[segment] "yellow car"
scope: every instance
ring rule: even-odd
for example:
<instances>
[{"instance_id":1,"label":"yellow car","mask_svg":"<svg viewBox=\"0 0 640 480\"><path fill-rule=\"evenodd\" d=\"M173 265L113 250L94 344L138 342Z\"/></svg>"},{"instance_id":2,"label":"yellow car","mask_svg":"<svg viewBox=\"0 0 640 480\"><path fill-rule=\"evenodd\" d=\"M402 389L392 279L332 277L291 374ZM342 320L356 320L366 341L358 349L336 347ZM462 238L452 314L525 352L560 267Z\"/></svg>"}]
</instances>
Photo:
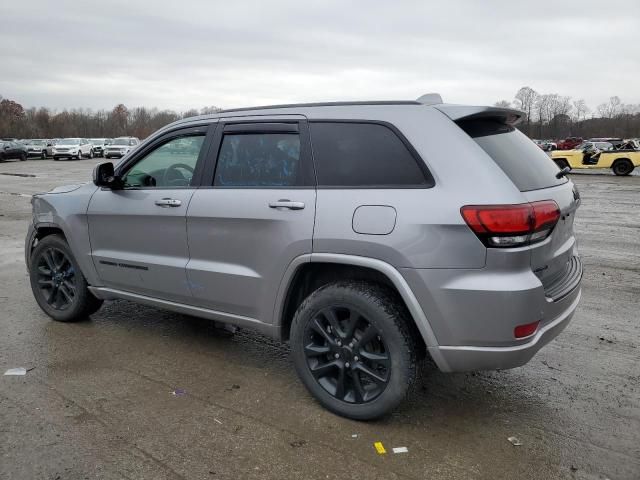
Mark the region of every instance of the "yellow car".
<instances>
[{"instance_id":1,"label":"yellow car","mask_svg":"<svg viewBox=\"0 0 640 480\"><path fill-rule=\"evenodd\" d=\"M572 169L580 169L611 168L616 175L623 176L628 175L633 171L635 167L640 167L640 150L631 149L619 150L600 150L600 153L593 154L593 146L590 142L586 142L571 150L557 150L552 152L551 157L560 168L570 167Z\"/></svg>"}]
</instances>

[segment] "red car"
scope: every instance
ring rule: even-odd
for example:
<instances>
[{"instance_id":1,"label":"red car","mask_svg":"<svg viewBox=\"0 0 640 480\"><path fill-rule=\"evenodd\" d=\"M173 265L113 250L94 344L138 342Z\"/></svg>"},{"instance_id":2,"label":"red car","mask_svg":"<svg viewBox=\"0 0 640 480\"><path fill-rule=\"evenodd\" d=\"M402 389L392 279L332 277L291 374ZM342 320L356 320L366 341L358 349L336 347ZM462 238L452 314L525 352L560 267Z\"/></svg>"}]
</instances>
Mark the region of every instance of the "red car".
<instances>
[{"instance_id":1,"label":"red car","mask_svg":"<svg viewBox=\"0 0 640 480\"><path fill-rule=\"evenodd\" d=\"M566 139L558 141L557 144L557 149L562 150L569 150L573 149L584 141L581 137L567 137Z\"/></svg>"}]
</instances>

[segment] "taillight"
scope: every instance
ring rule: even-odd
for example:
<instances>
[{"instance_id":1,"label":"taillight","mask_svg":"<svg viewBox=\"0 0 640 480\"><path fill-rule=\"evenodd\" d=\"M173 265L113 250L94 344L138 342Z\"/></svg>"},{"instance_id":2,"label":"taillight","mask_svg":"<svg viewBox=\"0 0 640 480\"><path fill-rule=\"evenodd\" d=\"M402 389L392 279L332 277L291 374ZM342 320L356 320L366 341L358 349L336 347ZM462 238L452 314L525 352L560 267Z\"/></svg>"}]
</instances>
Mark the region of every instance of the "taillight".
<instances>
[{"instance_id":1,"label":"taillight","mask_svg":"<svg viewBox=\"0 0 640 480\"><path fill-rule=\"evenodd\" d=\"M538 326L540 322L536 320L536 322L516 326L514 329L514 337L517 339L528 337L534 334L537 330Z\"/></svg>"},{"instance_id":2,"label":"taillight","mask_svg":"<svg viewBox=\"0 0 640 480\"><path fill-rule=\"evenodd\" d=\"M480 206L474 205L461 207L461 214L466 222L484 244L489 247L514 247L526 245L543 240L549 236L560 217L560 211L556 202L552 200L546 200L529 203L512 205L492 205Z\"/></svg>"}]
</instances>

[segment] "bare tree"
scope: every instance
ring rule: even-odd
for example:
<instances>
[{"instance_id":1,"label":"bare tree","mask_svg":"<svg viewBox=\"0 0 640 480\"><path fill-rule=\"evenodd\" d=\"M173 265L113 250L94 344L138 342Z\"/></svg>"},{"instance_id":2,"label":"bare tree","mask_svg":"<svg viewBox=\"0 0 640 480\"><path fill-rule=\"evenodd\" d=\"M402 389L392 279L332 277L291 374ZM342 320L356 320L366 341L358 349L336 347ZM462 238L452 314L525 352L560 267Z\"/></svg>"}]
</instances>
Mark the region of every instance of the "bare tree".
<instances>
[{"instance_id":1,"label":"bare tree","mask_svg":"<svg viewBox=\"0 0 640 480\"><path fill-rule=\"evenodd\" d=\"M531 127L532 113L536 104L536 101L538 97L538 93L530 87L526 86L519 89L515 96L516 106L521 110L525 112L526 116L527 134L531 135Z\"/></svg>"},{"instance_id":2,"label":"bare tree","mask_svg":"<svg viewBox=\"0 0 640 480\"><path fill-rule=\"evenodd\" d=\"M597 109L601 116L609 119L613 118L619 114L621 110L621 99L617 96L612 96L607 103L600 104Z\"/></svg>"},{"instance_id":3,"label":"bare tree","mask_svg":"<svg viewBox=\"0 0 640 480\"><path fill-rule=\"evenodd\" d=\"M590 111L590 110L586 103L584 99L580 99L573 102L573 118L575 122L581 122L586 116Z\"/></svg>"}]
</instances>

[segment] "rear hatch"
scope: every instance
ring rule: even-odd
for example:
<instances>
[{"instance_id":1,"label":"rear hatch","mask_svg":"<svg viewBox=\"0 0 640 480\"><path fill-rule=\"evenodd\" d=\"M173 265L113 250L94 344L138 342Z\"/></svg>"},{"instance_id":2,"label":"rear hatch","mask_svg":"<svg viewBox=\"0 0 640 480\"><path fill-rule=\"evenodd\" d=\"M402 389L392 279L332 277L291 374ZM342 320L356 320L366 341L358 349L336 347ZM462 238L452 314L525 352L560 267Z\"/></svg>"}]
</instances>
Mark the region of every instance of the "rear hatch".
<instances>
[{"instance_id":1,"label":"rear hatch","mask_svg":"<svg viewBox=\"0 0 640 480\"><path fill-rule=\"evenodd\" d=\"M530 245L530 260L532 270L542 282L548 297L555 299L563 296L575 284L581 274L580 262L574 258L575 239L573 229L574 216L579 204L579 195L572 182L563 176L557 177L559 169L549 157L527 137L512 125L517 119L510 110L505 110L506 114L496 114L500 109L489 109L487 111L456 119L456 123L489 155L523 194L528 202L554 200L560 209L560 217L550 235L543 241Z\"/></svg>"}]
</instances>

